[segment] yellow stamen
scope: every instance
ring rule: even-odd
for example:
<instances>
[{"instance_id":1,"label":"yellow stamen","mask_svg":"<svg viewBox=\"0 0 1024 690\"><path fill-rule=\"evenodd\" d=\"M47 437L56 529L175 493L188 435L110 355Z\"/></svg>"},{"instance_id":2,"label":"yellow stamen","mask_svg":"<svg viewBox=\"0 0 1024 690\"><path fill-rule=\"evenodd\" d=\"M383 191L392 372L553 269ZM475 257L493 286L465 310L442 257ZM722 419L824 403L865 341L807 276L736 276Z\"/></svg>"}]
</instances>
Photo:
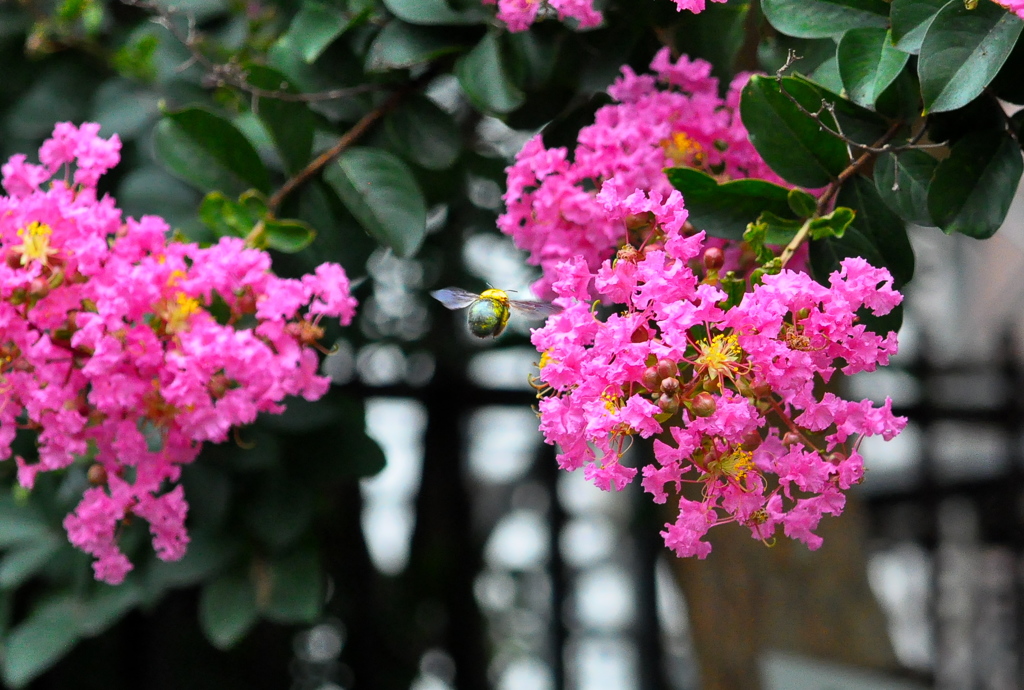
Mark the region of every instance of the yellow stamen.
<instances>
[{"instance_id":1,"label":"yellow stamen","mask_svg":"<svg viewBox=\"0 0 1024 690\"><path fill-rule=\"evenodd\" d=\"M57 253L56 249L50 246L49 242L52 234L52 228L48 225L33 221L17 231L18 236L22 238L22 244L12 247L12 251L21 254L20 265L25 266L31 261L38 261L44 266L48 266L48 258Z\"/></svg>"},{"instance_id":2,"label":"yellow stamen","mask_svg":"<svg viewBox=\"0 0 1024 690\"><path fill-rule=\"evenodd\" d=\"M695 361L697 368L706 371L713 379L728 375L740 367L740 359L743 354L735 334L724 335L720 334L713 337L709 344L707 341L701 341L697 346L700 352Z\"/></svg>"},{"instance_id":3,"label":"yellow stamen","mask_svg":"<svg viewBox=\"0 0 1024 690\"><path fill-rule=\"evenodd\" d=\"M694 163L698 165L702 164L705 157L701 146L684 132L675 132L670 138L662 141L661 145L665 150L666 156L678 166L685 166Z\"/></svg>"}]
</instances>

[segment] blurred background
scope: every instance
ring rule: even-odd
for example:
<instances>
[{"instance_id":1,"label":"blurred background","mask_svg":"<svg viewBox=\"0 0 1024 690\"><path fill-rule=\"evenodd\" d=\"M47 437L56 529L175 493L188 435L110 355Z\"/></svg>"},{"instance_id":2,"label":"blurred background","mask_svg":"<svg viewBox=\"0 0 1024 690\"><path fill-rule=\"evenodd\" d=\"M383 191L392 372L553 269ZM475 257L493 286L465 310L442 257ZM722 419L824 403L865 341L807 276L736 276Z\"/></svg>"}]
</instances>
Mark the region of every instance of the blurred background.
<instances>
[{"instance_id":1,"label":"blurred background","mask_svg":"<svg viewBox=\"0 0 1024 690\"><path fill-rule=\"evenodd\" d=\"M481 342L467 333L464 312L447 312L427 291L453 285L480 292L491 284L527 299L535 273L493 223L502 206L503 167L550 113L501 119L472 110L454 75L440 74L425 95L457 124L463 140L455 172L414 168L428 200L426 245L416 258L404 259L371 241L322 186L291 210L317 225L323 242L297 255L275 256L276 271L297 274L327 257L341 261L359 285L360 314L353 328L329 333L337 349L322 365L335 384L325 402L293 402L281 418L267 418L243 434L246 446L211 447L184 473L193 542L184 561L167 565L152 559L142 526L123 535L138 568L119 589L93 583L86 558L68 546L59 522L85 487L85 465L43 480L30 499L6 488L0 494L0 621L7 688L247 688L429 690L696 690L700 688L1024 688L1024 452L1021 354L1024 259L1024 203L1016 203L1002 232L985 243L920 228L912 232L918 275L909 289L899 355L890 367L840 382L851 397L891 398L910 422L905 432L889 443L864 441L867 476L847 514L824 525L825 546L818 553L784 543L770 549L724 527L707 562L677 562L657 535L667 518L634 487L608 494L557 468L539 433L528 378L538 358L527 338L531 323L513 318L506 336ZM196 240L210 239L195 215L202 194L167 170L151 140L162 109L201 98L233 113L234 123L268 156L269 143L245 97L211 88L182 45L166 39L144 11L117 3L0 2L0 154L32 153L59 120L96 121L125 141L122 165L103 182L127 215L158 214ZM208 33L236 52L280 46L280 20L295 7L196 1L184 3ZM599 52L611 29L589 35L591 62L572 76L588 94L607 86L624 61L642 71L659 41L640 32L617 54ZM322 127L313 149L326 148L329 125L344 131L368 106L356 97L316 108ZM369 42L357 37L331 49L319 83ZM711 56L716 35L694 31L684 48ZM374 145L393 146L398 123L372 134ZM709 8L724 26L744 3ZM641 25L653 9L613 15ZM6 487L13 484L13 466L1 467ZM581 125L596 105L583 99Z\"/></svg>"}]
</instances>

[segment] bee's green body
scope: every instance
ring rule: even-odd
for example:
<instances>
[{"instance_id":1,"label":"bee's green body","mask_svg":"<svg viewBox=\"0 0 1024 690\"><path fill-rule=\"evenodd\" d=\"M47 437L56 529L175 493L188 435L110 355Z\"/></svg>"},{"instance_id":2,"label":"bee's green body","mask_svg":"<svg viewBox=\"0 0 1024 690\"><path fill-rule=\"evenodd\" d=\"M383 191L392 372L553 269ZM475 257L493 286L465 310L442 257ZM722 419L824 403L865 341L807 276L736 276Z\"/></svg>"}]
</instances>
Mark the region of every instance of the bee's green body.
<instances>
[{"instance_id":1,"label":"bee's green body","mask_svg":"<svg viewBox=\"0 0 1024 690\"><path fill-rule=\"evenodd\" d=\"M470 305L468 312L468 324L471 334L481 338L490 336L497 337L502 333L509 319L510 311L507 301L503 302L498 299L483 297Z\"/></svg>"}]
</instances>

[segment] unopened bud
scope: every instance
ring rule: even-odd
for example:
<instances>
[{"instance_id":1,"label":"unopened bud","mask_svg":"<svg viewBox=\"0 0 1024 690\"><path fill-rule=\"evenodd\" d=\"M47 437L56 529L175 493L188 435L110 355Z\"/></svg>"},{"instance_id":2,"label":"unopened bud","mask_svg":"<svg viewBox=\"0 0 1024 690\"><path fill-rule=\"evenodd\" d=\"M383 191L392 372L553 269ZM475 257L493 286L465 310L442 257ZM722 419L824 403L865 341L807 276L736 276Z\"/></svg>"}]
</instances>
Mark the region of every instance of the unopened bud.
<instances>
[{"instance_id":1,"label":"unopened bud","mask_svg":"<svg viewBox=\"0 0 1024 690\"><path fill-rule=\"evenodd\" d=\"M806 319L810 315L810 311L806 308L801 308L796 314L797 321L798 320Z\"/></svg>"},{"instance_id":2,"label":"unopened bud","mask_svg":"<svg viewBox=\"0 0 1024 690\"><path fill-rule=\"evenodd\" d=\"M847 456L840 452L832 452L826 457L826 461L834 465L838 465L847 460Z\"/></svg>"},{"instance_id":3,"label":"unopened bud","mask_svg":"<svg viewBox=\"0 0 1024 690\"><path fill-rule=\"evenodd\" d=\"M671 360L663 358L657 361L657 371L661 379L663 379L676 376L678 372L677 364Z\"/></svg>"},{"instance_id":4,"label":"unopened bud","mask_svg":"<svg viewBox=\"0 0 1024 690\"><path fill-rule=\"evenodd\" d=\"M748 451L752 451L758 448L761 444L762 440L759 432L755 429L747 433L744 437L741 446L742 449Z\"/></svg>"},{"instance_id":5,"label":"unopened bud","mask_svg":"<svg viewBox=\"0 0 1024 690\"><path fill-rule=\"evenodd\" d=\"M690 408L694 415L698 417L708 417L714 414L717 409L717 404L715 398L710 393L702 392L696 395L691 401Z\"/></svg>"},{"instance_id":6,"label":"unopened bud","mask_svg":"<svg viewBox=\"0 0 1024 690\"><path fill-rule=\"evenodd\" d=\"M782 438L782 442L785 447L789 448L795 445L801 444L802 441L799 435L793 432L786 432Z\"/></svg>"},{"instance_id":7,"label":"unopened bud","mask_svg":"<svg viewBox=\"0 0 1024 690\"><path fill-rule=\"evenodd\" d=\"M725 258L722 249L715 247L710 247L704 252L703 261L705 268L709 271L718 271L723 267Z\"/></svg>"},{"instance_id":8,"label":"unopened bud","mask_svg":"<svg viewBox=\"0 0 1024 690\"><path fill-rule=\"evenodd\" d=\"M668 395L674 395L679 391L680 385L679 380L673 377L665 378L661 383L661 388L662 392Z\"/></svg>"},{"instance_id":9,"label":"unopened bud","mask_svg":"<svg viewBox=\"0 0 1024 690\"><path fill-rule=\"evenodd\" d=\"M647 342L650 338L649 332L646 327L640 326L632 333L631 338L631 343L640 343Z\"/></svg>"},{"instance_id":10,"label":"unopened bud","mask_svg":"<svg viewBox=\"0 0 1024 690\"><path fill-rule=\"evenodd\" d=\"M100 464L92 464L87 471L87 478L90 484L94 486L102 486L107 484L107 472L104 466Z\"/></svg>"},{"instance_id":11,"label":"unopened bud","mask_svg":"<svg viewBox=\"0 0 1024 690\"><path fill-rule=\"evenodd\" d=\"M652 366L647 368L644 373L641 381L645 388L652 391L659 388L662 377L659 375L657 367Z\"/></svg>"},{"instance_id":12,"label":"unopened bud","mask_svg":"<svg viewBox=\"0 0 1024 690\"><path fill-rule=\"evenodd\" d=\"M670 414L674 414L678 411L679 405L678 397L662 394L658 400L658 407L664 412Z\"/></svg>"}]
</instances>

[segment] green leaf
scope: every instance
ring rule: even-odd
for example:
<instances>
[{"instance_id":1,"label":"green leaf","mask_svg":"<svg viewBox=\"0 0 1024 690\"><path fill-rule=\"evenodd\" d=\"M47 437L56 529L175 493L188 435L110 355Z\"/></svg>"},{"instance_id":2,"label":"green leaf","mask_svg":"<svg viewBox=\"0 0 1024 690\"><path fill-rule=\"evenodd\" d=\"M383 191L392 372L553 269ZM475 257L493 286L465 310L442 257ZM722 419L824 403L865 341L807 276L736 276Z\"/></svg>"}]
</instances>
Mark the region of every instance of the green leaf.
<instances>
[{"instance_id":1,"label":"green leaf","mask_svg":"<svg viewBox=\"0 0 1024 690\"><path fill-rule=\"evenodd\" d=\"M398 69L407 69L416 65L428 62L442 55L461 51L466 46L453 40L449 33L439 29L421 27L395 20L388 23L373 41L367 54L365 68L367 72L381 72Z\"/></svg>"},{"instance_id":2,"label":"green leaf","mask_svg":"<svg viewBox=\"0 0 1024 690\"><path fill-rule=\"evenodd\" d=\"M48 669L75 646L80 636L77 620L79 605L77 599L70 595L63 595L52 599L32 611L23 621L12 629L6 640L3 662L3 676L6 683L14 687L21 687Z\"/></svg>"},{"instance_id":3,"label":"green leaf","mask_svg":"<svg viewBox=\"0 0 1024 690\"><path fill-rule=\"evenodd\" d=\"M855 218L856 212L852 209L840 206L827 215L809 220L809 235L812 240L819 240L829 237L841 238Z\"/></svg>"},{"instance_id":4,"label":"green leaf","mask_svg":"<svg viewBox=\"0 0 1024 690\"><path fill-rule=\"evenodd\" d=\"M284 161L286 172L293 174L304 168L310 159L316 123L316 118L306 103L270 98L259 99L256 113L269 131L275 146ZM293 94L300 92L283 73L265 66L250 64L247 66L248 80L252 85L270 91L282 91Z\"/></svg>"},{"instance_id":5,"label":"green leaf","mask_svg":"<svg viewBox=\"0 0 1024 690\"><path fill-rule=\"evenodd\" d=\"M0 561L0 587L10 589L18 586L43 569L60 550L64 542L51 534L47 534L6 553Z\"/></svg>"},{"instance_id":6,"label":"green leaf","mask_svg":"<svg viewBox=\"0 0 1024 690\"><path fill-rule=\"evenodd\" d=\"M690 221L697 229L706 231L710 236L736 240L741 239L748 224L765 210L769 210L780 216L791 216L787 199L788 189L762 180L746 179L719 184L715 179L700 171L688 168L672 168L665 171L670 183L683 194Z\"/></svg>"},{"instance_id":7,"label":"green leaf","mask_svg":"<svg viewBox=\"0 0 1024 690\"><path fill-rule=\"evenodd\" d=\"M817 200L810 194L802 190L794 188L789 190L787 197L787 203L795 215L799 218L808 218L813 216L817 211Z\"/></svg>"},{"instance_id":8,"label":"green leaf","mask_svg":"<svg viewBox=\"0 0 1024 690\"><path fill-rule=\"evenodd\" d=\"M327 47L353 25L366 16L369 10L347 15L330 6L314 0L307 0L302 3L289 28L287 34L295 45L299 46L303 59L310 64L316 61Z\"/></svg>"},{"instance_id":9,"label":"green leaf","mask_svg":"<svg viewBox=\"0 0 1024 690\"><path fill-rule=\"evenodd\" d=\"M270 596L262 611L263 616L278 623L309 623L320 615L324 598L324 588L323 575L315 552L311 550L301 550L293 554L270 562Z\"/></svg>"},{"instance_id":10,"label":"green leaf","mask_svg":"<svg viewBox=\"0 0 1024 690\"><path fill-rule=\"evenodd\" d=\"M856 227L849 227L842 238L832 237L810 243L810 266L813 277L820 283L827 285L832 272L839 270L841 261L846 258L856 256L862 257L873 266L882 266L886 264L877 248ZM880 317L876 316L866 309L862 309L857 313L858 320L864 323L869 330L883 336L892 331L898 331L902 323L903 308L901 304L888 314Z\"/></svg>"},{"instance_id":11,"label":"green leaf","mask_svg":"<svg viewBox=\"0 0 1024 690\"><path fill-rule=\"evenodd\" d=\"M928 188L938 162L935 158L920 150L909 150L898 154L888 153L880 155L875 164L874 171L875 185L880 197L887 206L907 222L922 226L930 226L934 224L928 209Z\"/></svg>"},{"instance_id":12,"label":"green leaf","mask_svg":"<svg viewBox=\"0 0 1024 690\"><path fill-rule=\"evenodd\" d=\"M235 196L252 187L267 192L269 188L269 176L256 151L246 138L227 120L202 108L191 107L178 111L168 112L157 125L154 136L157 156L170 171L183 180L202 190L218 189Z\"/></svg>"},{"instance_id":13,"label":"green leaf","mask_svg":"<svg viewBox=\"0 0 1024 690\"><path fill-rule=\"evenodd\" d=\"M35 505L28 503L22 504L17 501L9 490L4 490L0 495L0 548L7 548L13 545L47 539L51 536L50 529L44 517L38 511Z\"/></svg>"},{"instance_id":14,"label":"green leaf","mask_svg":"<svg viewBox=\"0 0 1024 690\"><path fill-rule=\"evenodd\" d=\"M892 48L889 31L879 28L853 29L842 36L837 51L840 74L848 97L854 102L866 107L873 107L878 97L897 77L909 59L909 54Z\"/></svg>"},{"instance_id":15,"label":"green leaf","mask_svg":"<svg viewBox=\"0 0 1024 690\"><path fill-rule=\"evenodd\" d=\"M979 239L991 237L1003 223L1017 188L1024 166L1018 144L1005 132L982 131L967 135L952 147L949 157L940 162L936 168L928 193L928 208L933 221L947 234L958 232Z\"/></svg>"},{"instance_id":16,"label":"green leaf","mask_svg":"<svg viewBox=\"0 0 1024 690\"><path fill-rule=\"evenodd\" d=\"M524 94L512 81L502 51L498 32L489 32L472 51L458 60L455 69L455 73L462 88L474 106L485 112L501 114L509 113L519 107L524 101Z\"/></svg>"},{"instance_id":17,"label":"green leaf","mask_svg":"<svg viewBox=\"0 0 1024 690\"><path fill-rule=\"evenodd\" d=\"M1024 105L1024 81L1021 77L1024 73L1024 41L1018 40L999 73L991 83L990 88L999 99L1018 105Z\"/></svg>"},{"instance_id":18,"label":"green leaf","mask_svg":"<svg viewBox=\"0 0 1024 690\"><path fill-rule=\"evenodd\" d=\"M773 27L785 34L801 38L823 38L837 36L851 29L872 27L877 28L886 28L888 21L889 7L883 0L762 0L761 5L765 15Z\"/></svg>"},{"instance_id":19,"label":"green leaf","mask_svg":"<svg viewBox=\"0 0 1024 690\"><path fill-rule=\"evenodd\" d=\"M428 98L416 95L406 100L402 105L388 116L385 122L386 131L396 150L408 159L421 166L430 170L442 170L450 168L456 161L461 150L461 134L456 123L452 117Z\"/></svg>"},{"instance_id":20,"label":"green leaf","mask_svg":"<svg viewBox=\"0 0 1024 690\"><path fill-rule=\"evenodd\" d=\"M1024 21L993 2L980 2L975 9L969 10L959 0L951 0L935 17L928 29L921 46L918 71L925 112L939 112L957 109L975 99L994 78L1012 50L1024 26Z\"/></svg>"},{"instance_id":21,"label":"green leaf","mask_svg":"<svg viewBox=\"0 0 1024 690\"><path fill-rule=\"evenodd\" d=\"M316 236L315 230L307 223L300 220L287 219L285 220L267 220L264 224L264 241L266 247L286 253L296 253L308 247L314 240Z\"/></svg>"},{"instance_id":22,"label":"green leaf","mask_svg":"<svg viewBox=\"0 0 1024 690\"><path fill-rule=\"evenodd\" d=\"M892 0L891 9L891 25L894 47L901 51L913 54L918 54L925 35L935 16L945 5L954 2L962 3L963 0Z\"/></svg>"},{"instance_id":23,"label":"green leaf","mask_svg":"<svg viewBox=\"0 0 1024 690\"><path fill-rule=\"evenodd\" d=\"M230 200L220 192L214 191L207 194L200 205L199 214L200 220L218 236L247 237L261 216L253 212L243 204Z\"/></svg>"},{"instance_id":24,"label":"green leaf","mask_svg":"<svg viewBox=\"0 0 1024 690\"><path fill-rule=\"evenodd\" d=\"M205 636L218 649L228 649L240 640L255 623L258 617L255 591L249 579L233 575L224 575L209 583L203 588L199 604L199 622Z\"/></svg>"},{"instance_id":25,"label":"green leaf","mask_svg":"<svg viewBox=\"0 0 1024 690\"><path fill-rule=\"evenodd\" d=\"M101 633L142 602L144 591L137 581L130 576L125 582L115 587L104 587L94 596L83 604L79 620L79 626L83 635L90 637Z\"/></svg>"},{"instance_id":26,"label":"green leaf","mask_svg":"<svg viewBox=\"0 0 1024 690\"><path fill-rule=\"evenodd\" d=\"M742 118L754 147L774 171L791 183L805 187L814 188L826 185L850 163L846 146L841 140L822 130L817 122L803 112L781 92L776 78L754 75L742 92L740 109ZM792 77L782 78L782 84L788 93L810 112L817 112L821 107L821 98L816 90ZM821 114L822 121L835 130L836 122L827 111Z\"/></svg>"},{"instance_id":27,"label":"green leaf","mask_svg":"<svg viewBox=\"0 0 1024 690\"><path fill-rule=\"evenodd\" d=\"M876 141L887 132L889 125L885 118L878 114L841 96L822 85L814 83L799 74L795 74L792 78L805 85L812 90L819 100L819 106L822 99L832 105L835 118L838 122L840 129L846 137L861 143L870 144Z\"/></svg>"},{"instance_id":28,"label":"green leaf","mask_svg":"<svg viewBox=\"0 0 1024 690\"><path fill-rule=\"evenodd\" d=\"M459 12L454 10L443 0L384 0L385 7L393 14L402 20L411 24L428 25L463 25L480 24L489 20L488 13L481 7L474 7L466 11Z\"/></svg>"},{"instance_id":29,"label":"green leaf","mask_svg":"<svg viewBox=\"0 0 1024 690\"><path fill-rule=\"evenodd\" d=\"M426 208L424 198L412 174L402 161L388 152L373 148L353 148L342 155L337 162L326 169L324 177L368 234L379 242L392 248L398 256L405 258L415 255L422 244L426 231Z\"/></svg>"},{"instance_id":30,"label":"green leaf","mask_svg":"<svg viewBox=\"0 0 1024 690\"><path fill-rule=\"evenodd\" d=\"M854 208L857 214L854 224L857 229L875 248L883 261L881 265L887 268L893 276L896 289L910 281L913 276L915 265L913 250L907 235L905 222L885 205L872 182L860 176L855 176L844 184L837 197L837 204Z\"/></svg>"}]
</instances>

